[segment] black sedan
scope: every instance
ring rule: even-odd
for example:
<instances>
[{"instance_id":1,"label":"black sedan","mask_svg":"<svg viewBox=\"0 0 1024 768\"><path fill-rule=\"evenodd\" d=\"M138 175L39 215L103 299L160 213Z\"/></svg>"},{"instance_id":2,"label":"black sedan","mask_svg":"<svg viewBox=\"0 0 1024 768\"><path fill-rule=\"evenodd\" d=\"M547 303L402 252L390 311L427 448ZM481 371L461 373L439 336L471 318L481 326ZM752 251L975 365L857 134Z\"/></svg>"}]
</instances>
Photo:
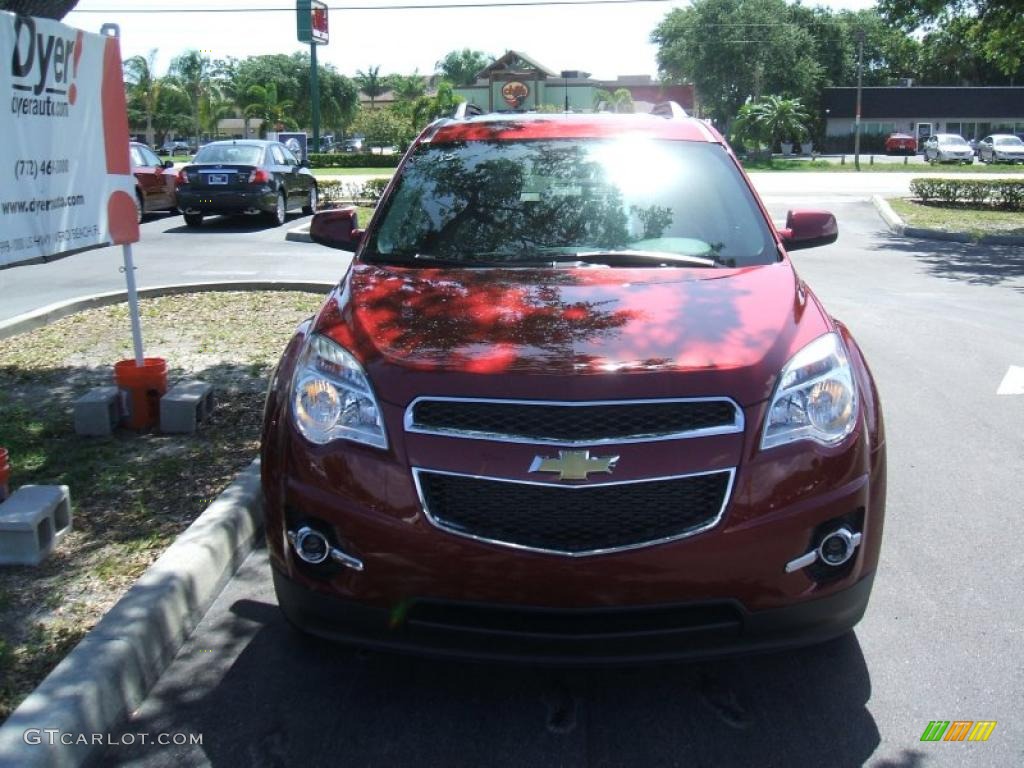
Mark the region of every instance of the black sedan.
<instances>
[{"instance_id":1,"label":"black sedan","mask_svg":"<svg viewBox=\"0 0 1024 768\"><path fill-rule=\"evenodd\" d=\"M201 148L191 163L179 171L177 195L178 205L188 226L199 227L205 215L221 214L232 215L264 215L276 226L284 224L288 210L301 207L303 213L310 214L317 210L318 192L314 176L283 144L273 141L250 140L212 142Z\"/></svg>"}]
</instances>

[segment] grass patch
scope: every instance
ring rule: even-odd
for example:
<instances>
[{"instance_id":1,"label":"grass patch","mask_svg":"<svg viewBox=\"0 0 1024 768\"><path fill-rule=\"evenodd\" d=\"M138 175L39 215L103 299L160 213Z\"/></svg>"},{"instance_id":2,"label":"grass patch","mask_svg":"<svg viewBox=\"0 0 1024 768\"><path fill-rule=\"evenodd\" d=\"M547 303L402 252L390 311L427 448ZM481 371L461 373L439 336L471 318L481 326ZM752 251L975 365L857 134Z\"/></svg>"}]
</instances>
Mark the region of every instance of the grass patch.
<instances>
[{"instance_id":1,"label":"grass patch","mask_svg":"<svg viewBox=\"0 0 1024 768\"><path fill-rule=\"evenodd\" d=\"M112 363L132 356L127 306L117 305L83 312L31 332L0 341L0 444L9 449L12 463L11 489L29 483L69 485L72 500L74 529L40 567L0 569L0 721L7 716L138 577L252 459L258 450L262 406L268 376L297 324L316 311L324 297L301 292L199 293L139 300L147 355L167 359L170 379L201 378L215 385L216 407L210 420L194 436L120 430L110 438L80 438L73 431L72 402L91 387L112 383Z\"/></svg>"},{"instance_id":2,"label":"grass patch","mask_svg":"<svg viewBox=\"0 0 1024 768\"><path fill-rule=\"evenodd\" d=\"M986 235L1013 235L1024 236L1024 213L1020 212L985 209L973 209L962 206L943 206L936 204L927 204L903 198L891 198L887 201L908 226L935 229L950 232L965 232L976 238Z\"/></svg>"},{"instance_id":3,"label":"grass patch","mask_svg":"<svg viewBox=\"0 0 1024 768\"><path fill-rule=\"evenodd\" d=\"M1024 166L994 166L977 163L971 165L949 164L909 163L884 161L871 164L868 156L861 156L861 172L884 173L912 173L917 174L940 173L983 173L1016 174L1024 175ZM845 164L822 160L774 159L770 160L741 160L743 167L748 171L781 171L829 172L838 173L857 172L853 160L849 158Z\"/></svg>"},{"instance_id":4,"label":"grass patch","mask_svg":"<svg viewBox=\"0 0 1024 768\"><path fill-rule=\"evenodd\" d=\"M363 176L384 176L389 177L394 174L395 169L391 168L317 168L315 167L311 169L315 176L352 176L356 175Z\"/></svg>"}]
</instances>

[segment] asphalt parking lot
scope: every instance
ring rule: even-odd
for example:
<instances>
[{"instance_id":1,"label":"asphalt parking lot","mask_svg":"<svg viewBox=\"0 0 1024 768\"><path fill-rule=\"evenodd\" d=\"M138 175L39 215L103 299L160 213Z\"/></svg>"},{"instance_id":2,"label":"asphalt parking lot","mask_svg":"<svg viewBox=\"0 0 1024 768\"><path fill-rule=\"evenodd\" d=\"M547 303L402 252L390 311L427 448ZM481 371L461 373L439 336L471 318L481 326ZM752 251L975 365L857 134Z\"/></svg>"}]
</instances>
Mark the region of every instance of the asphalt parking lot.
<instances>
[{"instance_id":1,"label":"asphalt parking lot","mask_svg":"<svg viewBox=\"0 0 1024 768\"><path fill-rule=\"evenodd\" d=\"M799 270L831 312L849 325L871 363L883 398L889 443L889 502L881 565L867 615L854 633L819 647L734 660L617 670L569 671L442 662L347 650L298 637L288 629L276 607L264 550L254 552L227 587L123 733L185 732L203 735L201 747L111 746L94 764L145 766L467 765L720 766L1007 766L1024 764L1024 608L1024 573L1014 527L1024 505L1020 475L1024 444L1024 396L995 394L1010 365L1024 366L1024 249L901 240L890 235L863 194L788 187L777 173L762 190L775 218L782 219L789 204L833 208L840 221L838 244L793 255ZM252 270L296 268L340 275L343 255L296 243L270 243L265 230L231 235L253 259ZM924 743L919 740L929 720L994 720L999 723L986 743ZM193 238L212 251L230 240L213 225ZM178 232L165 230L152 237L175 243ZM139 245L147 270L156 263Z\"/></svg>"}]
</instances>

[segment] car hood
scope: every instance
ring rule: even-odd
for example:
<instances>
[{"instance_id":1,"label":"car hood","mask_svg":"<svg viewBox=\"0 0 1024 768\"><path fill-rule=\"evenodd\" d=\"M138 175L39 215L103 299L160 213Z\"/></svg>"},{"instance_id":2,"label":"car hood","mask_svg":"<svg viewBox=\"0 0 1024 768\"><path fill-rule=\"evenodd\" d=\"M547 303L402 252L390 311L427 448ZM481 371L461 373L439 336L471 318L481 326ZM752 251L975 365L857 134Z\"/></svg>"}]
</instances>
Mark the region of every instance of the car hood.
<instances>
[{"instance_id":1,"label":"car hood","mask_svg":"<svg viewBox=\"0 0 1024 768\"><path fill-rule=\"evenodd\" d=\"M527 398L569 400L726 395L745 404L767 399L783 364L803 345L830 329L827 317L789 264L785 261L770 265L735 269L669 268L631 269L589 268L525 269L414 269L356 263L328 299L317 318L314 327L354 353L362 361L380 398L403 406L419 395Z\"/></svg>"}]
</instances>

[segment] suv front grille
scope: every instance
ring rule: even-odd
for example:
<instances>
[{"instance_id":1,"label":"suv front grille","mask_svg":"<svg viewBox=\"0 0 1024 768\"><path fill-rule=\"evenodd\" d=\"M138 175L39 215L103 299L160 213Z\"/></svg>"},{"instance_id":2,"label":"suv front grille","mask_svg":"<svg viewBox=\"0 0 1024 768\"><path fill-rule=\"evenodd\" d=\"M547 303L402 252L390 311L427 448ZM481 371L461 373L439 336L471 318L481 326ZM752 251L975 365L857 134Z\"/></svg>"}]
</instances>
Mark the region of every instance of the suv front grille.
<instances>
[{"instance_id":1,"label":"suv front grille","mask_svg":"<svg viewBox=\"0 0 1024 768\"><path fill-rule=\"evenodd\" d=\"M589 402L555 402L421 398L412 403L406 412L406 426L409 431L425 433L513 442L548 443L563 445L588 445L617 442L637 442L738 432L743 430L742 411L728 398Z\"/></svg>"},{"instance_id":2,"label":"suv front grille","mask_svg":"<svg viewBox=\"0 0 1024 768\"><path fill-rule=\"evenodd\" d=\"M414 474L426 515L434 525L449 532L499 544L545 552L576 556L639 547L688 536L713 527L721 519L732 483L733 470L643 481L581 486L526 483L414 469Z\"/></svg>"}]
</instances>

